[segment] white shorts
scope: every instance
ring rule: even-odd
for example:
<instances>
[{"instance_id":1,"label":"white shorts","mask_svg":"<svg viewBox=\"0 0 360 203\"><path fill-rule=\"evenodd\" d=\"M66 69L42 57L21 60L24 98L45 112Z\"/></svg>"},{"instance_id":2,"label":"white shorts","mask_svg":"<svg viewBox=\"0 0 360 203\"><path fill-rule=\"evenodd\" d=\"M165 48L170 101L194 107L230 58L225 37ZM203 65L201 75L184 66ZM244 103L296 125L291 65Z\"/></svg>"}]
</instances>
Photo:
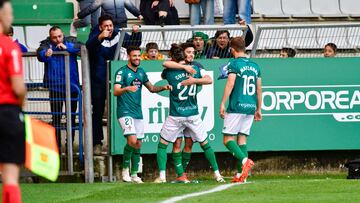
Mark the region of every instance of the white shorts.
<instances>
[{"instance_id":1,"label":"white shorts","mask_svg":"<svg viewBox=\"0 0 360 203\"><path fill-rule=\"evenodd\" d=\"M121 127L123 130L123 134L125 137L131 135L136 135L137 137L137 139L143 139L144 137L144 126L143 119L134 119L131 117L126 116L128 117L123 117L118 119L119 122Z\"/></svg>"},{"instance_id":2,"label":"white shorts","mask_svg":"<svg viewBox=\"0 0 360 203\"><path fill-rule=\"evenodd\" d=\"M182 137L185 133L187 137L191 137L194 142L203 142L205 141L207 137L207 133L204 126L202 121L200 115L193 115L195 116L184 117L180 117L168 116L161 130L160 134L163 139L169 142L175 142L178 137Z\"/></svg>"},{"instance_id":3,"label":"white shorts","mask_svg":"<svg viewBox=\"0 0 360 203\"><path fill-rule=\"evenodd\" d=\"M239 135L244 135L249 136L250 134L250 130L254 119L254 115L250 115L235 113L226 113L224 119L224 126L222 132L224 134L236 136Z\"/></svg>"}]
</instances>

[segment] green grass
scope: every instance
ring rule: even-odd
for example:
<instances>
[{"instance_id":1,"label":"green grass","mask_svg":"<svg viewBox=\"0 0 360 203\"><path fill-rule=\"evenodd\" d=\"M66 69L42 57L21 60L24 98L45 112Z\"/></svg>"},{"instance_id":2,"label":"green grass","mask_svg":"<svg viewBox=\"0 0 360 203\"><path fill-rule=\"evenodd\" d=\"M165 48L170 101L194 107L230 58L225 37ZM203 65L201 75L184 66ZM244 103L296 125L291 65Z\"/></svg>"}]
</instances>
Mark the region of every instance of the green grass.
<instances>
[{"instance_id":1,"label":"green grass","mask_svg":"<svg viewBox=\"0 0 360 203\"><path fill-rule=\"evenodd\" d=\"M233 202L337 202L341 201L352 202L360 202L360 195L359 191L360 185L360 181L352 180L346 180L344 174L338 175L312 175L290 176L259 176L250 178L251 184L237 185L223 191L202 196L189 198L181 202L220 202L224 203ZM148 183L140 185L121 183L70 184L68 183L61 184L57 183L53 184L21 184L23 198L23 202L87 202L85 203L95 202L158 202L172 197L190 193L208 190L220 185L211 180L203 179L197 184L156 184Z\"/></svg>"}]
</instances>

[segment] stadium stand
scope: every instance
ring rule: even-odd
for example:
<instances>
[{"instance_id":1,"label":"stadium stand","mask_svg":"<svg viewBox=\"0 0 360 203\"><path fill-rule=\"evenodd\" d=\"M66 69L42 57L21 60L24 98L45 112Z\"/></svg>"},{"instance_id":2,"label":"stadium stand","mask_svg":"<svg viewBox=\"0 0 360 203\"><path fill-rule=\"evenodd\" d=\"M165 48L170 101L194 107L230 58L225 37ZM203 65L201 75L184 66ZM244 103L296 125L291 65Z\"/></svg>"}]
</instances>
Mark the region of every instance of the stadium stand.
<instances>
[{"instance_id":1,"label":"stadium stand","mask_svg":"<svg viewBox=\"0 0 360 203\"><path fill-rule=\"evenodd\" d=\"M356 0L340 0L339 2L340 6L340 10L343 14L347 14L351 17L357 18L360 17L360 1Z\"/></svg>"},{"instance_id":2,"label":"stadium stand","mask_svg":"<svg viewBox=\"0 0 360 203\"><path fill-rule=\"evenodd\" d=\"M345 14L341 13L339 6L339 0L311 0L311 8L314 13L319 14L320 14L321 17L328 18L335 18L348 17L348 14Z\"/></svg>"},{"instance_id":3,"label":"stadium stand","mask_svg":"<svg viewBox=\"0 0 360 203\"><path fill-rule=\"evenodd\" d=\"M295 0L282 0L282 7L285 14L287 14L291 15L292 18L319 18L320 16L320 15L312 13L310 5L310 0L301 1Z\"/></svg>"},{"instance_id":4,"label":"stadium stand","mask_svg":"<svg viewBox=\"0 0 360 203\"><path fill-rule=\"evenodd\" d=\"M282 8L282 4L281 0L253 0L253 5L254 13L255 13L261 14L262 17L267 18L289 18L292 16L284 13Z\"/></svg>"}]
</instances>

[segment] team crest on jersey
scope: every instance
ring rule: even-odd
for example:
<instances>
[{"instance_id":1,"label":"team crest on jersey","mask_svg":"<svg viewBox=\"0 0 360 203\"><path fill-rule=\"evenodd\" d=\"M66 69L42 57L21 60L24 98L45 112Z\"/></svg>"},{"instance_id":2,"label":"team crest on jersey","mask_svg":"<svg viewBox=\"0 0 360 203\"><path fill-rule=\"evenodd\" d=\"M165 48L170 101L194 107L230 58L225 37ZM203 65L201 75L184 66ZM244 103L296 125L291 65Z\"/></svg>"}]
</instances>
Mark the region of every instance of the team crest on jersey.
<instances>
[{"instance_id":1,"label":"team crest on jersey","mask_svg":"<svg viewBox=\"0 0 360 203\"><path fill-rule=\"evenodd\" d=\"M131 83L132 86L137 86L139 89L142 85L141 81L137 78L135 78Z\"/></svg>"},{"instance_id":2,"label":"team crest on jersey","mask_svg":"<svg viewBox=\"0 0 360 203\"><path fill-rule=\"evenodd\" d=\"M116 82L120 82L122 77L119 73L116 77Z\"/></svg>"},{"instance_id":3,"label":"team crest on jersey","mask_svg":"<svg viewBox=\"0 0 360 203\"><path fill-rule=\"evenodd\" d=\"M130 73L128 73L128 78L132 78L132 74Z\"/></svg>"}]
</instances>

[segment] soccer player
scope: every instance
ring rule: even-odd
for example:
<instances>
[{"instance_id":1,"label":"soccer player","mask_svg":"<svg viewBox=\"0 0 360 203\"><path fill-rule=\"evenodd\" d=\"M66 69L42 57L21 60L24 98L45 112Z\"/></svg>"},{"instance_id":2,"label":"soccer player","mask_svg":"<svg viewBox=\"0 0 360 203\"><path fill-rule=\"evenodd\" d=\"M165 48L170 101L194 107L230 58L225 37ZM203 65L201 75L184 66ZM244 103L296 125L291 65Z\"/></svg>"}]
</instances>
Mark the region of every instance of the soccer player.
<instances>
[{"instance_id":1,"label":"soccer player","mask_svg":"<svg viewBox=\"0 0 360 203\"><path fill-rule=\"evenodd\" d=\"M181 149L182 136L185 134L190 153L191 152L192 142L199 142L215 174L215 177L218 182L224 182L224 180L220 174L214 153L207 139L207 134L198 111L197 98L197 86L202 85L211 84L212 80L209 76L205 75L205 70L201 69L197 66L194 66L195 73L192 75L178 67L176 63L169 61L169 65L163 64L174 69L165 69L162 74L163 78L167 80L173 89L170 93L170 112L168 117L164 124L160 133L161 137L158 146L157 157L158 165L160 172L160 177L154 181L158 183L166 182L166 166L167 158L166 149L169 142L175 143L173 146L172 158L173 157L177 177L176 181L186 183L190 182L184 173ZM173 45L170 51L172 60L178 63L184 59L184 51L180 46ZM193 45L190 43L182 46L185 50L188 60L193 61L195 50Z\"/></svg>"},{"instance_id":2,"label":"soccer player","mask_svg":"<svg viewBox=\"0 0 360 203\"><path fill-rule=\"evenodd\" d=\"M124 148L122 178L124 182L144 183L137 175L139 165L140 157L141 140L144 138L144 129L143 116L141 106L141 95L142 85L144 85L150 92L155 93L165 90L171 90L171 85L159 86L155 86L149 81L146 73L143 68L139 67L140 63L140 47L130 46L127 48L128 60L128 64L122 67L116 72L115 76L114 95L117 96L117 116L120 124L123 130L123 133L127 140L127 143ZM130 159L132 163L131 176L129 175Z\"/></svg>"},{"instance_id":3,"label":"soccer player","mask_svg":"<svg viewBox=\"0 0 360 203\"><path fill-rule=\"evenodd\" d=\"M220 107L220 115L224 120L223 132L224 136L223 140L224 144L228 149L236 158L238 162L237 166L238 172L233 179L232 182L245 182L248 175L249 170L253 167L254 163L251 159L248 159L246 140L250 133L250 129L254 119L259 122L262 118L261 109L262 99L261 78L261 74L259 66L245 57L245 41L240 37L235 37L230 41L231 52L234 58L230 60L228 67L228 77ZM230 97L228 107L225 114L225 104L227 101Z\"/></svg>"},{"instance_id":4,"label":"soccer player","mask_svg":"<svg viewBox=\"0 0 360 203\"><path fill-rule=\"evenodd\" d=\"M25 159L25 129L22 108L26 92L26 88L24 83L22 65L21 52L19 46L10 38L7 35L13 21L13 17L11 4L9 0L0 0L0 93L0 127L1 131L0 136L0 172L2 176L2 203L21 203L21 194L18 182L20 169L20 165L24 163Z\"/></svg>"}]
</instances>

